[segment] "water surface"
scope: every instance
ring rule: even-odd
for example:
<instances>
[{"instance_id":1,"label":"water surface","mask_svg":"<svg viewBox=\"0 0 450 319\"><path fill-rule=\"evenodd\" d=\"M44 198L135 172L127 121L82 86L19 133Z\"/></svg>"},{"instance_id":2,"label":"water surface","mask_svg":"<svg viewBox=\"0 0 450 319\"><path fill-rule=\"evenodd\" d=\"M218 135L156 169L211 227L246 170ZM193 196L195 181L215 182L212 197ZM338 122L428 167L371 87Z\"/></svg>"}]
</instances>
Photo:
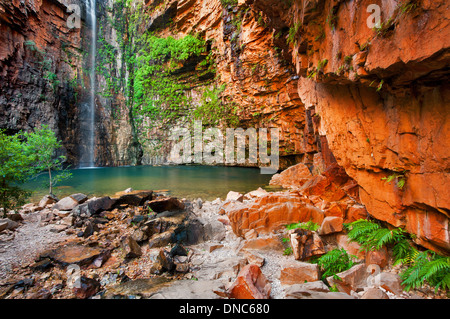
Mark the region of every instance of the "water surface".
<instances>
[{"instance_id":1,"label":"water surface","mask_svg":"<svg viewBox=\"0 0 450 319\"><path fill-rule=\"evenodd\" d=\"M117 192L122 191L130 187L136 190L170 190L169 194L180 198L212 200L218 197L225 198L227 193L231 190L243 193L262 187L269 190L269 182L272 175L266 175L260 174L260 170L256 168L209 166L196 166L144 166L122 167L88 168L70 170L73 177L56 185L54 192L59 198L76 193L83 193L89 196L97 196L112 195ZM36 179L26 184L27 188L33 190L32 201L39 201L41 197L49 191L41 185L47 175L43 174Z\"/></svg>"}]
</instances>

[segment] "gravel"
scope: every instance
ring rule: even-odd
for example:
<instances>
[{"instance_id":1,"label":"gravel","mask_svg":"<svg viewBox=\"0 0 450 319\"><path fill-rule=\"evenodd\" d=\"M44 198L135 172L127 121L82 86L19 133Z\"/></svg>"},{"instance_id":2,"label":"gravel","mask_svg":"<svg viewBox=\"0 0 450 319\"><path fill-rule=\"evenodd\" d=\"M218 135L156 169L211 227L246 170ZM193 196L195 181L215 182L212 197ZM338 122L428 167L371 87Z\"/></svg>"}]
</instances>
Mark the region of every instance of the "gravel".
<instances>
[{"instance_id":1,"label":"gravel","mask_svg":"<svg viewBox=\"0 0 450 319\"><path fill-rule=\"evenodd\" d=\"M13 272L14 268L31 263L42 252L49 249L53 245L63 240L68 237L64 232L56 233L50 231L55 225L40 226L40 217L39 213L31 213L29 214L23 214L24 220L21 225L14 231L3 232L0 236L0 281L2 281L10 276Z\"/></svg>"}]
</instances>

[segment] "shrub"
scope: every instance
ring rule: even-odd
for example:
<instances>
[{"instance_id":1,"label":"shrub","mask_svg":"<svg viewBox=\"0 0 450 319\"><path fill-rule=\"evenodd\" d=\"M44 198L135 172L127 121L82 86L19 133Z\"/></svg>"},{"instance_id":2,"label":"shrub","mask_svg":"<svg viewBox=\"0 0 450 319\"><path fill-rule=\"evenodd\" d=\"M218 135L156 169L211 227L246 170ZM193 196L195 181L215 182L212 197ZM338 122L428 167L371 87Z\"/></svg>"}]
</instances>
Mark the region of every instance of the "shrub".
<instances>
[{"instance_id":1,"label":"shrub","mask_svg":"<svg viewBox=\"0 0 450 319\"><path fill-rule=\"evenodd\" d=\"M312 231L316 231L318 230L320 226L316 223L315 223L310 220L311 221L305 222L294 223L286 225L286 229L288 230L297 229L303 229Z\"/></svg>"}]
</instances>

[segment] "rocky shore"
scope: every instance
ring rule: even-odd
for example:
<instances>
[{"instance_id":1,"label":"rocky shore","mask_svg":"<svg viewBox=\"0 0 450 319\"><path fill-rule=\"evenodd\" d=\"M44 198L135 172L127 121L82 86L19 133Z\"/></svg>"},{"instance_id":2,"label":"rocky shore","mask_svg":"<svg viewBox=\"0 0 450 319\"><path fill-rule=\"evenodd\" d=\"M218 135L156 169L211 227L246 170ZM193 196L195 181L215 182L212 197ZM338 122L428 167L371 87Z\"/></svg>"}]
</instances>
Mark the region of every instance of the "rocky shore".
<instances>
[{"instance_id":1,"label":"rocky shore","mask_svg":"<svg viewBox=\"0 0 450 319\"><path fill-rule=\"evenodd\" d=\"M219 198L212 201L178 199L157 191L128 189L111 197L89 198L83 194L76 194L60 199L46 195L40 202L26 205L16 214L10 214L8 219L0 220L0 299L124 298L215 299L219 298L256 299L373 299L448 298L443 291L436 292L427 286L408 292L404 291L398 274L402 266L393 267L389 250L362 253L356 243L350 243L342 226L346 222L367 217L367 211L355 199L357 194L352 191L352 181L340 178L338 173L323 175L320 185L307 176L299 183L301 167L296 167L293 175L293 170L274 176L271 183L290 188L284 191L270 192L260 189L244 194L231 191L225 200ZM322 272L318 265L310 262L311 257L321 255L335 248L343 248L355 257L354 266L338 275L341 280L331 277L322 280ZM321 227L316 231L288 230L285 226L291 223L313 221ZM292 178L296 181L295 185L289 182Z\"/></svg>"}]
</instances>

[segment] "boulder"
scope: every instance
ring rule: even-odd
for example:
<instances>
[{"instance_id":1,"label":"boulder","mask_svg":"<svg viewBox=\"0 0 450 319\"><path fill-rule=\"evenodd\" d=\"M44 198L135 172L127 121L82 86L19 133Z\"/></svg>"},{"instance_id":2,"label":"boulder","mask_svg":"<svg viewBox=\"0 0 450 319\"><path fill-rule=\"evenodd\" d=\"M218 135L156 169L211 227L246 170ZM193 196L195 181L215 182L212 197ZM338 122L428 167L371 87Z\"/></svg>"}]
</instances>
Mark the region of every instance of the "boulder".
<instances>
[{"instance_id":1,"label":"boulder","mask_svg":"<svg viewBox=\"0 0 450 319\"><path fill-rule=\"evenodd\" d=\"M157 261L162 267L162 269L170 272L174 270L175 266L175 265L174 261L169 252L164 249L160 249L157 259Z\"/></svg>"},{"instance_id":2,"label":"boulder","mask_svg":"<svg viewBox=\"0 0 450 319\"><path fill-rule=\"evenodd\" d=\"M343 272L336 274L337 278L334 276L330 276L326 278L327 281L330 286L336 286L339 291L346 293L350 295L351 291L357 291L357 289L361 289L367 286L367 280L368 276L367 269L365 264L358 264L347 270Z\"/></svg>"},{"instance_id":3,"label":"boulder","mask_svg":"<svg viewBox=\"0 0 450 319\"><path fill-rule=\"evenodd\" d=\"M167 197L167 198L156 199L148 202L146 203L153 211L157 213L161 213L165 211L172 211L183 210L185 207L184 203L176 198L171 197Z\"/></svg>"},{"instance_id":4,"label":"boulder","mask_svg":"<svg viewBox=\"0 0 450 319\"><path fill-rule=\"evenodd\" d=\"M228 201L236 201L243 202L244 196L237 192L231 191L227 194L226 199Z\"/></svg>"},{"instance_id":5,"label":"boulder","mask_svg":"<svg viewBox=\"0 0 450 319\"><path fill-rule=\"evenodd\" d=\"M278 174L274 174L271 179L268 185L280 186L284 188L296 188L300 187L313 176L307 166L302 163L300 163L286 169Z\"/></svg>"},{"instance_id":6,"label":"boulder","mask_svg":"<svg viewBox=\"0 0 450 319\"><path fill-rule=\"evenodd\" d=\"M108 196L103 196L105 197L97 198L93 198L87 201L88 207L88 211L89 211L91 215L99 213L103 211L111 210L114 206L116 202L116 200L111 198Z\"/></svg>"},{"instance_id":7,"label":"boulder","mask_svg":"<svg viewBox=\"0 0 450 319\"><path fill-rule=\"evenodd\" d=\"M322 223L319 231L319 235L326 235L338 232L341 232L343 229L343 218L339 217L331 216L327 216L329 217L325 217Z\"/></svg>"},{"instance_id":8,"label":"boulder","mask_svg":"<svg viewBox=\"0 0 450 319\"><path fill-rule=\"evenodd\" d=\"M148 191L142 190L134 190L136 191L122 192L116 193L114 199L116 199L115 206L118 207L118 206L126 204L132 206L143 206L146 201L151 201L153 197L153 191L149 190Z\"/></svg>"},{"instance_id":9,"label":"boulder","mask_svg":"<svg viewBox=\"0 0 450 319\"><path fill-rule=\"evenodd\" d=\"M369 215L366 209L363 205L357 204L354 205L348 208L345 220L344 222L346 223L350 223L360 219L366 219L370 216Z\"/></svg>"},{"instance_id":10,"label":"boulder","mask_svg":"<svg viewBox=\"0 0 450 319\"><path fill-rule=\"evenodd\" d=\"M73 209L80 204L79 202L70 196L66 197L65 197L59 201L54 205L53 205L52 209L55 209L61 211L69 211Z\"/></svg>"},{"instance_id":11,"label":"boulder","mask_svg":"<svg viewBox=\"0 0 450 319\"><path fill-rule=\"evenodd\" d=\"M319 280L319 268L317 264L313 264L305 262L293 261L289 261L282 264L279 277L282 285L290 285L302 283L306 282L313 282Z\"/></svg>"},{"instance_id":12,"label":"boulder","mask_svg":"<svg viewBox=\"0 0 450 319\"><path fill-rule=\"evenodd\" d=\"M233 284L229 289L229 297L237 299L269 299L271 290L271 286L270 283L263 274L259 266L253 264L249 264L242 269L239 274L237 278Z\"/></svg>"},{"instance_id":13,"label":"boulder","mask_svg":"<svg viewBox=\"0 0 450 319\"><path fill-rule=\"evenodd\" d=\"M403 290L402 281L398 274L396 274L388 272L381 272L379 275L379 286L387 291L392 293L396 295L400 295Z\"/></svg>"},{"instance_id":14,"label":"boulder","mask_svg":"<svg viewBox=\"0 0 450 319\"><path fill-rule=\"evenodd\" d=\"M296 260L308 260L310 257L325 254L326 252L322 241L320 237L316 232L308 230L302 229L296 229L290 231L290 243L293 250L294 256Z\"/></svg>"},{"instance_id":15,"label":"boulder","mask_svg":"<svg viewBox=\"0 0 450 319\"><path fill-rule=\"evenodd\" d=\"M257 198L247 203L238 205L232 205L224 207L224 211L227 215L230 221L234 233L238 236L243 237L246 232L253 229L259 234L268 234L283 228L288 224L300 222L306 222L310 220L321 225L324 217L323 212L317 208L305 202L297 193L278 192L276 193L268 193L268 195Z\"/></svg>"},{"instance_id":16,"label":"boulder","mask_svg":"<svg viewBox=\"0 0 450 319\"><path fill-rule=\"evenodd\" d=\"M361 250L361 246L358 243L350 241L347 234L344 234L340 233L336 235L336 241L338 248L344 248L348 253L348 254L356 256L358 259L363 260L365 257L365 252Z\"/></svg>"},{"instance_id":17,"label":"boulder","mask_svg":"<svg viewBox=\"0 0 450 319\"><path fill-rule=\"evenodd\" d=\"M380 250L370 251L367 252L365 258L366 266L373 265L378 265L381 269L385 268L388 264L389 258L388 250L384 245Z\"/></svg>"}]
</instances>

